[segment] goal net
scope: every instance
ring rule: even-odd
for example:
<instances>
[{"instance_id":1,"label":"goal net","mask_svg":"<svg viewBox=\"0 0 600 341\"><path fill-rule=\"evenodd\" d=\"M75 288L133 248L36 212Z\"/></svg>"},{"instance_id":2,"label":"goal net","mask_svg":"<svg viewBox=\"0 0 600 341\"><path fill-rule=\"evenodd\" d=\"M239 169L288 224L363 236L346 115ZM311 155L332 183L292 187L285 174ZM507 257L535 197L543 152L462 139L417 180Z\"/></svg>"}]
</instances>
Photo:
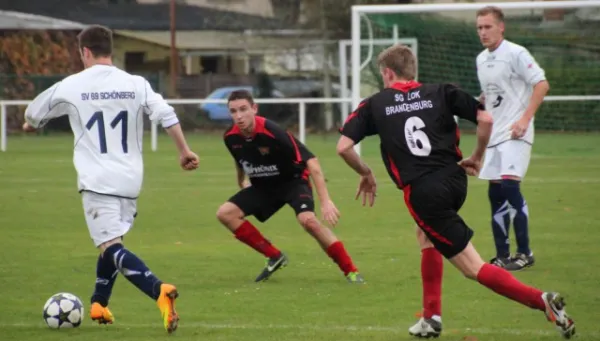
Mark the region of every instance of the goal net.
<instances>
[{"instance_id":1,"label":"goal net","mask_svg":"<svg viewBox=\"0 0 600 341\"><path fill-rule=\"evenodd\" d=\"M476 11L487 5L496 5L504 10L506 27L505 38L527 48L545 71L551 90L536 115L536 131L600 131L600 72L600 37L597 33L600 29L600 1L544 1L540 2L461 3L396 5L372 5L352 6L352 104L355 108L361 99L375 93L381 85L375 63L378 53L384 47L373 43L379 40L397 37L412 37L418 41L418 80L423 83L453 83L475 96L479 95L481 91L477 77L475 58L483 49L478 37L476 27ZM360 40L374 42L369 46L359 45Z\"/></svg>"}]
</instances>

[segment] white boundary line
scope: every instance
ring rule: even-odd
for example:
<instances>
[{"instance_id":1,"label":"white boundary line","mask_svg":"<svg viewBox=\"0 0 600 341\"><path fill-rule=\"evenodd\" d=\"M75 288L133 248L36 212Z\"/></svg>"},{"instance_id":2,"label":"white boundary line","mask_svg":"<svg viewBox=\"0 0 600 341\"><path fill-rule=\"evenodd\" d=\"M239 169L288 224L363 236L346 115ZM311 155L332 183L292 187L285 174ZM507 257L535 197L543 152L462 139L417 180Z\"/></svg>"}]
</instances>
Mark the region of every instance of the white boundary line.
<instances>
[{"instance_id":1,"label":"white boundary line","mask_svg":"<svg viewBox=\"0 0 600 341\"><path fill-rule=\"evenodd\" d=\"M404 328L392 326L346 325L325 325L321 326L312 324L239 324L199 323L194 322L190 323L181 323L179 329L188 329L192 328L214 330L297 330L320 331L339 331L377 333L385 333L408 334L408 327ZM557 335L558 331L546 330L523 329L523 330L503 328L471 328L457 329L449 328L444 330L443 335L477 334L484 335L513 335L534 336ZM39 323L0 323L0 328L46 328L42 321ZM142 323L138 324L136 323L130 324L116 323L113 327L136 328L160 328L160 323L148 324ZM600 332L596 331L584 333L585 337L595 337L600 336ZM81 327L86 328L97 328L99 327L85 322ZM412 325L415 322L407 323L407 326ZM107 326L107 328L112 328L113 326Z\"/></svg>"}]
</instances>

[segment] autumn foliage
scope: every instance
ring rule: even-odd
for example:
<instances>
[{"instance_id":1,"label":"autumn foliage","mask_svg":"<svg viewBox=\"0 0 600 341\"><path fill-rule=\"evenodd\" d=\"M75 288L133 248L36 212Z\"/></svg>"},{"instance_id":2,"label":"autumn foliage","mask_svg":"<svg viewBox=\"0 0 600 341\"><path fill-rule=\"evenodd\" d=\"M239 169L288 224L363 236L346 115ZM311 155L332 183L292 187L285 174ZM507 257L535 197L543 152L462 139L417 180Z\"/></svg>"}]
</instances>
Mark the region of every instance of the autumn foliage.
<instances>
[{"instance_id":1,"label":"autumn foliage","mask_svg":"<svg viewBox=\"0 0 600 341\"><path fill-rule=\"evenodd\" d=\"M0 92L2 99L31 99L58 80L67 75L80 71L82 67L77 48L77 31L43 31L15 30L0 32L0 76L2 88ZM10 110L8 120L10 129L21 123L22 119L15 110ZM44 78L48 81L42 83L35 81Z\"/></svg>"}]
</instances>

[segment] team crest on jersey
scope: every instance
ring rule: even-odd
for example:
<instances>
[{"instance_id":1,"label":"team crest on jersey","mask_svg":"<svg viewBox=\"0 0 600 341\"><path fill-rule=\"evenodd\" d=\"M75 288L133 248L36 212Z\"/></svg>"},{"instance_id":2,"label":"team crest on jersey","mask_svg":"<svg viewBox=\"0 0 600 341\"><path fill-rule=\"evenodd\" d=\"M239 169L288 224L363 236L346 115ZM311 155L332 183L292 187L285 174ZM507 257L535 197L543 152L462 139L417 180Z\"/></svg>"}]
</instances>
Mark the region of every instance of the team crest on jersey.
<instances>
[{"instance_id":1,"label":"team crest on jersey","mask_svg":"<svg viewBox=\"0 0 600 341\"><path fill-rule=\"evenodd\" d=\"M269 154L270 150L270 148L268 147L260 147L258 148L260 153L262 154L260 155L265 155Z\"/></svg>"}]
</instances>

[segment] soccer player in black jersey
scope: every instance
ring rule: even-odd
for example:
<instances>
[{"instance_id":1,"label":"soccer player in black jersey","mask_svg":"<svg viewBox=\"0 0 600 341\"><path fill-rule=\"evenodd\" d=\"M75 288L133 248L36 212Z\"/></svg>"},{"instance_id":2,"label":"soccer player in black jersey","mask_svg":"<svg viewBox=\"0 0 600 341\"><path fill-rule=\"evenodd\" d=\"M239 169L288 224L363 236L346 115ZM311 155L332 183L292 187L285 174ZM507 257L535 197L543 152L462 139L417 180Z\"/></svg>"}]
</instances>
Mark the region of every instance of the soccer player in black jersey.
<instances>
[{"instance_id":1,"label":"soccer player in black jersey","mask_svg":"<svg viewBox=\"0 0 600 341\"><path fill-rule=\"evenodd\" d=\"M397 186L404 192L404 199L408 210L426 237L438 251L467 277L474 280L503 296L545 313L548 320L554 323L566 339L575 333L575 324L566 314L564 300L558 293L546 292L524 285L506 270L484 262L470 241L474 233L457 213L467 197L467 175L477 175L493 126L492 118L472 96L450 84L421 84L415 81L416 60L411 50L403 45L394 45L381 53L377 59L386 88L361 102L357 109L351 114L341 130L342 135L337 146L337 152L360 176L357 198L363 195L363 206L367 199L370 205L374 204L376 192L376 181L371 170L354 150L353 146L367 136L379 135L381 155L389 175ZM472 155L464 160L458 147L459 135L454 115L477 124L477 145ZM437 320L424 316L420 323L409 330L412 335L425 337L438 336L441 332L441 319Z\"/></svg>"},{"instance_id":2,"label":"soccer player in black jersey","mask_svg":"<svg viewBox=\"0 0 600 341\"><path fill-rule=\"evenodd\" d=\"M288 260L285 254L270 243L246 217L252 215L261 222L265 222L286 204L294 209L298 221L310 235L312 235L343 272L350 283L363 283L364 281L342 243L329 228L323 226L314 213L314 204L312 188L309 178L313 180L321 205L321 210L324 220L332 226L337 225L340 214L329 196L322 170L317 159L300 141L273 122L257 115L257 107L250 93L243 90L231 92L228 101L228 106L234 122L233 126L225 132L224 141L235 162L238 183L241 189L218 209L217 216L221 223L234 233L236 238L269 258L266 266L256 279L256 283L268 279L273 273L287 264ZM250 183L245 181L245 176L249 177Z\"/></svg>"}]
</instances>

